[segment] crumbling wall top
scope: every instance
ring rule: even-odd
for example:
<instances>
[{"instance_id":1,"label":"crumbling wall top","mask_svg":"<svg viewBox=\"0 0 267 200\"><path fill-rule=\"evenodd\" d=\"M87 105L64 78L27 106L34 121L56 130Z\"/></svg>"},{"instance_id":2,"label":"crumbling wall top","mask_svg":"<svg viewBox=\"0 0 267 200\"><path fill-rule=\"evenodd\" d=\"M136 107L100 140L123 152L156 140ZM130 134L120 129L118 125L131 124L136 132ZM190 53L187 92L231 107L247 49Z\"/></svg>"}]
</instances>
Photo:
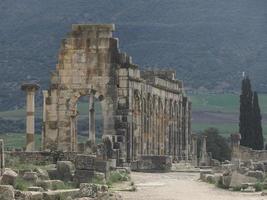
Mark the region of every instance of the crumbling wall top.
<instances>
[{"instance_id":1,"label":"crumbling wall top","mask_svg":"<svg viewBox=\"0 0 267 200\"><path fill-rule=\"evenodd\" d=\"M73 24L72 26L72 30L75 31L79 30L83 31L88 30L103 30L112 32L115 31L115 25L113 24Z\"/></svg>"}]
</instances>

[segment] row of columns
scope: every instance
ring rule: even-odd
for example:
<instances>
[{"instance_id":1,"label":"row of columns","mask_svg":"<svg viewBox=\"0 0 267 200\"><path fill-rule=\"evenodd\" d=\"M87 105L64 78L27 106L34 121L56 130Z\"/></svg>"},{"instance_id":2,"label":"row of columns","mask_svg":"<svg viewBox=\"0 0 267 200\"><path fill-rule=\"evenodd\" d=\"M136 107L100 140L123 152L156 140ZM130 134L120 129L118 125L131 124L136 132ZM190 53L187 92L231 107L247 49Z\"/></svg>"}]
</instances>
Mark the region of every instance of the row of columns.
<instances>
[{"instance_id":1,"label":"row of columns","mask_svg":"<svg viewBox=\"0 0 267 200\"><path fill-rule=\"evenodd\" d=\"M136 160L138 156L143 155L169 155L173 156L173 158L181 160L182 159L187 160L191 149L189 149L190 129L190 108L189 103L186 97L185 97L179 101L167 100L164 102L156 96L150 96L146 99L142 99L136 96L134 100L133 117L134 128L133 133L132 158Z\"/></svg>"}]
</instances>

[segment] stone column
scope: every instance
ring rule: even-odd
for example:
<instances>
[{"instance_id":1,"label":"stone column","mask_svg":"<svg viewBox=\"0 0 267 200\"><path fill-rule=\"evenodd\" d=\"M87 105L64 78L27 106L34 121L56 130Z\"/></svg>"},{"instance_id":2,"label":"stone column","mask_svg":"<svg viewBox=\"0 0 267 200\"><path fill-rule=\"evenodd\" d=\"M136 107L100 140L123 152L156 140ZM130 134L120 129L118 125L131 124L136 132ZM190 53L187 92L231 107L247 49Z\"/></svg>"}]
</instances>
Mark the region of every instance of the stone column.
<instances>
[{"instance_id":1,"label":"stone column","mask_svg":"<svg viewBox=\"0 0 267 200\"><path fill-rule=\"evenodd\" d=\"M192 142L191 147L192 149L191 148L192 159L192 163L195 165L193 166L197 166L197 147L198 135L196 134L192 134L191 136Z\"/></svg>"},{"instance_id":2,"label":"stone column","mask_svg":"<svg viewBox=\"0 0 267 200\"><path fill-rule=\"evenodd\" d=\"M5 167L4 152L4 142L1 138L0 140L0 176L2 176L4 172Z\"/></svg>"},{"instance_id":3,"label":"stone column","mask_svg":"<svg viewBox=\"0 0 267 200\"><path fill-rule=\"evenodd\" d=\"M204 167L207 163L207 157L206 142L206 136L202 136L201 138L201 142L200 155L200 165L203 166L204 164Z\"/></svg>"},{"instance_id":4,"label":"stone column","mask_svg":"<svg viewBox=\"0 0 267 200\"><path fill-rule=\"evenodd\" d=\"M21 89L26 92L27 99L26 106L27 115L26 120L26 151L34 151L35 149L35 143L34 139L35 129L35 92L39 89L39 85L32 83L26 83L21 86Z\"/></svg>"},{"instance_id":5,"label":"stone column","mask_svg":"<svg viewBox=\"0 0 267 200\"><path fill-rule=\"evenodd\" d=\"M94 145L95 143L95 133L96 135L95 130L95 114L94 101L94 97L91 93L89 96L89 139Z\"/></svg>"},{"instance_id":6,"label":"stone column","mask_svg":"<svg viewBox=\"0 0 267 200\"><path fill-rule=\"evenodd\" d=\"M241 134L237 133L233 133L235 134L231 134L231 159L232 161L239 160L241 156L240 155L240 146Z\"/></svg>"},{"instance_id":7,"label":"stone column","mask_svg":"<svg viewBox=\"0 0 267 200\"><path fill-rule=\"evenodd\" d=\"M186 101L185 104L186 108L185 106L185 160L188 161L188 157L189 143L189 126L188 128L189 122L189 116L188 103L188 99L186 96L185 101Z\"/></svg>"},{"instance_id":8,"label":"stone column","mask_svg":"<svg viewBox=\"0 0 267 200\"><path fill-rule=\"evenodd\" d=\"M46 144L45 140L46 138L45 134L46 132L45 128L45 124L47 120L46 119L46 99L48 96L48 92L47 90L43 90L43 118L42 133L42 150L46 149L45 148L45 144Z\"/></svg>"}]
</instances>

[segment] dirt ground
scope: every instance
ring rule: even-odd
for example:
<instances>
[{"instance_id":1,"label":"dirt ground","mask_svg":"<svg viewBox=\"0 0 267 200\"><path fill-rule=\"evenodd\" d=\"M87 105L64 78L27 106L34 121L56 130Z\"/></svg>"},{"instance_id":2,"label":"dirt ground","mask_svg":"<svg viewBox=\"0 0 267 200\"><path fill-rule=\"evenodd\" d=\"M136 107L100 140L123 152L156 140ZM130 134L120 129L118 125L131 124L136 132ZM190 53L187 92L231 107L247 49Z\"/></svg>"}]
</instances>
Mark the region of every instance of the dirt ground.
<instances>
[{"instance_id":1,"label":"dirt ground","mask_svg":"<svg viewBox=\"0 0 267 200\"><path fill-rule=\"evenodd\" d=\"M137 192L120 192L124 200L245 200L263 200L267 198L260 195L260 193L253 193L233 192L217 188L213 185L199 181L199 173L139 173L133 172L131 176L137 187Z\"/></svg>"}]
</instances>

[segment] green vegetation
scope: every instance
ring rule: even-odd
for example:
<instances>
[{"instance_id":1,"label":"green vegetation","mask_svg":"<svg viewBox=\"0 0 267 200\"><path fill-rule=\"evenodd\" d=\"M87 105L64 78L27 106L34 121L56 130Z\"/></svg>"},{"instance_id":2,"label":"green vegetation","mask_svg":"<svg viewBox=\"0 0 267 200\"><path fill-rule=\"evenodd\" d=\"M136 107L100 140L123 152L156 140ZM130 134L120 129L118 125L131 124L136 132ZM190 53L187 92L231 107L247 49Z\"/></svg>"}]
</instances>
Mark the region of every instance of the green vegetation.
<instances>
[{"instance_id":1,"label":"green vegetation","mask_svg":"<svg viewBox=\"0 0 267 200\"><path fill-rule=\"evenodd\" d=\"M194 95L189 95L192 102L193 110L194 111L212 111L217 112L215 111L222 112L228 112L232 113L239 112L239 94L192 94ZM267 94L259 94L259 103L261 107L261 110L263 114L267 114Z\"/></svg>"},{"instance_id":2,"label":"green vegetation","mask_svg":"<svg viewBox=\"0 0 267 200\"><path fill-rule=\"evenodd\" d=\"M124 172L120 171L112 171L108 180L107 183L108 186L111 187L113 183L122 182L122 181L126 181L130 180L130 177L128 173L123 171Z\"/></svg>"},{"instance_id":3,"label":"green vegetation","mask_svg":"<svg viewBox=\"0 0 267 200\"><path fill-rule=\"evenodd\" d=\"M25 191L27 191L28 187L34 186L31 184L31 183L25 180L21 177L17 177L19 178L16 178L16 180L14 188L18 190Z\"/></svg>"},{"instance_id":4,"label":"green vegetation","mask_svg":"<svg viewBox=\"0 0 267 200\"><path fill-rule=\"evenodd\" d=\"M256 192L262 191L264 188L263 183L258 182L258 184L257 182L254 186Z\"/></svg>"},{"instance_id":5,"label":"green vegetation","mask_svg":"<svg viewBox=\"0 0 267 200\"><path fill-rule=\"evenodd\" d=\"M195 95L190 95L190 96L192 103L192 109L195 111L211 111L230 112L238 112L239 108L239 96L235 94L199 94ZM267 106L266 108L266 113L267 111ZM266 97L267 99L267 94Z\"/></svg>"},{"instance_id":6,"label":"green vegetation","mask_svg":"<svg viewBox=\"0 0 267 200\"><path fill-rule=\"evenodd\" d=\"M0 139L4 139L5 144L5 148L23 148L25 146L26 138L26 134L20 133L6 133L4 134L0 134ZM39 149L41 146L41 135L36 133L35 138L36 149Z\"/></svg>"},{"instance_id":7,"label":"green vegetation","mask_svg":"<svg viewBox=\"0 0 267 200\"><path fill-rule=\"evenodd\" d=\"M21 133L6 133L4 134L0 134L0 139L4 139L5 143L5 148L23 148L25 145L26 138L25 134ZM35 134L35 144L36 149L40 149L41 147L41 135L39 134ZM81 142L85 142L83 141L87 140L87 136L79 135L78 136L78 141ZM98 138L97 140L99 140Z\"/></svg>"},{"instance_id":8,"label":"green vegetation","mask_svg":"<svg viewBox=\"0 0 267 200\"><path fill-rule=\"evenodd\" d=\"M218 129L214 128L208 128L210 129L206 129L202 134L206 136L207 138L206 137L207 152L211 152L213 158L219 160L219 161L230 160L231 155L231 151L228 143L226 139L220 135Z\"/></svg>"},{"instance_id":9,"label":"green vegetation","mask_svg":"<svg viewBox=\"0 0 267 200\"><path fill-rule=\"evenodd\" d=\"M261 123L262 119L260 107L258 100L258 96L257 92L253 92L252 89L251 83L249 77L245 77L242 81L242 88L240 98L240 109L239 132L241 135L241 139L240 144L247 147L257 150L262 150L264 146L264 142L262 132L262 127Z\"/></svg>"},{"instance_id":10,"label":"green vegetation","mask_svg":"<svg viewBox=\"0 0 267 200\"><path fill-rule=\"evenodd\" d=\"M216 127L223 136L228 137L232 133L239 131L238 123L239 115L239 94L192 94L194 95L189 95L192 100L193 112L202 112L206 111L220 116L227 117L231 117L236 120L232 122L229 121L225 122L223 120L218 122L211 122L207 118L206 122L200 121L199 123L193 114L193 119L192 128L194 132L200 132L210 127ZM259 104L261 108L261 112L264 117L267 113L267 94L259 94ZM263 133L266 139L267 137L267 124L262 123Z\"/></svg>"}]
</instances>

